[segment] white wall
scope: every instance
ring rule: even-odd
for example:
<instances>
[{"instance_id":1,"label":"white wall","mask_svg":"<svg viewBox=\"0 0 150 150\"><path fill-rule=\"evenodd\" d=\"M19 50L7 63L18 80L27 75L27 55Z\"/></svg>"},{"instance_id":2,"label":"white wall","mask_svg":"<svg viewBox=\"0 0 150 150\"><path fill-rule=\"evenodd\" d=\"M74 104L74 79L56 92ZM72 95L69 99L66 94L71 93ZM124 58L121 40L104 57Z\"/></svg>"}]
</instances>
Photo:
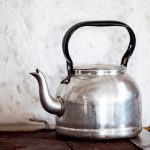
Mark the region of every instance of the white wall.
<instances>
[{"instance_id":1,"label":"white wall","mask_svg":"<svg viewBox=\"0 0 150 150\"><path fill-rule=\"evenodd\" d=\"M150 66L150 19L150 1L148 0L141 1L141 0L93 0L89 1L85 0L8 0L0 0L0 124L7 123L28 123L29 118L36 117L36 118L48 120L50 123L54 123L54 116L44 111L39 102L37 82L28 74L37 68L41 69L46 75L51 93L54 95L59 83L66 75L66 65L61 46L63 36L69 27L78 22L88 20L117 20L122 21L131 26L135 33L137 38L137 44L133 55L128 65L128 73L133 77L140 87L142 95L143 111L143 125L146 126L150 125L150 73L149 64ZM127 47L129 38L125 29L113 27L114 28L92 28L88 27L77 31L70 42L70 52L75 65L99 63L106 63L119 64L122 56Z\"/></svg>"}]
</instances>

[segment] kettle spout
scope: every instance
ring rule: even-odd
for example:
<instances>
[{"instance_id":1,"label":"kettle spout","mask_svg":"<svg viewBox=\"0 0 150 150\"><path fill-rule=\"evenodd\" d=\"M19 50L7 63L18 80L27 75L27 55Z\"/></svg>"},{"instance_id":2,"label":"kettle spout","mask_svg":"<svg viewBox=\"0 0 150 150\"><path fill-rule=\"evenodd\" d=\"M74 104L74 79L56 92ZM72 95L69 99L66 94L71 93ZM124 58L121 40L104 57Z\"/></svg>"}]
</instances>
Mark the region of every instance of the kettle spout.
<instances>
[{"instance_id":1,"label":"kettle spout","mask_svg":"<svg viewBox=\"0 0 150 150\"><path fill-rule=\"evenodd\" d=\"M39 86L39 90L40 100L43 107L47 112L58 115L59 116L61 116L63 114L64 110L63 105L63 101L60 97L56 98L53 98L49 93L47 83L45 78L42 72L37 69L36 68L36 72L29 73L32 75L37 79Z\"/></svg>"}]
</instances>

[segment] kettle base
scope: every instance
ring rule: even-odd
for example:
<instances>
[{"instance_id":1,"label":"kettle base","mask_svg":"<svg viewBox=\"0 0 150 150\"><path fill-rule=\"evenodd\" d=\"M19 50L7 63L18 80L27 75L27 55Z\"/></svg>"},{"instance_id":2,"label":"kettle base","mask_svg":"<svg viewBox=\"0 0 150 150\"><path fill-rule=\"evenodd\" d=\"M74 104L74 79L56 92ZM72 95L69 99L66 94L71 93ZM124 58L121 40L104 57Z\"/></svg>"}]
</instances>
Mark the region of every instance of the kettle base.
<instances>
[{"instance_id":1,"label":"kettle base","mask_svg":"<svg viewBox=\"0 0 150 150\"><path fill-rule=\"evenodd\" d=\"M141 132L142 128L140 127L131 127L125 128L109 129L82 129L68 128L64 127L56 126L56 132L61 135L69 136L70 137L83 139L96 140L111 139L128 138L134 137L138 135Z\"/></svg>"}]
</instances>

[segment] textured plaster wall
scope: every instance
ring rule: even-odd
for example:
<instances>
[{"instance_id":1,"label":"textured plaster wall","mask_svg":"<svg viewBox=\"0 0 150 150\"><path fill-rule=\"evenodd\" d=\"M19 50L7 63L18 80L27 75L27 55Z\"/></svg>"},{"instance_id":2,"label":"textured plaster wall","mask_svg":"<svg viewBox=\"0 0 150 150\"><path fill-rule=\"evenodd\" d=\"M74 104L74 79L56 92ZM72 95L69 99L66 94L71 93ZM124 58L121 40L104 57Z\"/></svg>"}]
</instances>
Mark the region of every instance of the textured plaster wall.
<instances>
[{"instance_id":1,"label":"textured plaster wall","mask_svg":"<svg viewBox=\"0 0 150 150\"><path fill-rule=\"evenodd\" d=\"M149 67L150 63L150 12L150 0L140 0L91 0L31 0L0 0L0 124L7 123L28 123L29 118L35 118L48 120L52 125L54 122L54 116L49 114L43 110L39 102L37 82L28 74L38 68L44 72L48 81L50 92L54 95L59 83L66 75L66 65L61 46L63 35L70 26L78 22L88 20L120 20L130 25L133 29L137 38L137 44L133 55L128 65L128 73L133 77L140 87L142 95L143 113L143 125L145 126L150 125L150 71ZM126 29L114 27L110 28L93 28L87 27L78 30L74 35L70 43L70 52L75 65L103 63L120 64L121 58L127 47L129 38Z\"/></svg>"}]
</instances>

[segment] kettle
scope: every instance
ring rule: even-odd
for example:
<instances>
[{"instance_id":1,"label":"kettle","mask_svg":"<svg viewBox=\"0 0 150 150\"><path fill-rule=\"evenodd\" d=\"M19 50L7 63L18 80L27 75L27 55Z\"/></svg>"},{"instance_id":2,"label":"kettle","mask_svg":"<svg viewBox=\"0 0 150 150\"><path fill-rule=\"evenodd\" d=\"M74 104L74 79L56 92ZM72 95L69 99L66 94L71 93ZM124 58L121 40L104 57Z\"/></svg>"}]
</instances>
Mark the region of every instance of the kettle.
<instances>
[{"instance_id":1,"label":"kettle","mask_svg":"<svg viewBox=\"0 0 150 150\"><path fill-rule=\"evenodd\" d=\"M68 75L60 84L56 93L56 97L54 99L49 93L46 80L42 72L37 68L35 72L29 73L37 79L39 86L39 90L40 100L42 105L45 110L52 114L56 114L56 131L58 134L77 138L88 139L106 139L129 138L134 137L138 135L142 130L141 111L141 95L139 89L137 85L133 80L127 73L127 66L129 59L133 52L135 47L136 40L135 35L133 31L127 24L117 21L84 21L86 22L81 22L74 25L67 31L63 39L62 47L65 58L66 58ZM74 32L79 28L86 26L95 26L99 27L112 26L118 26L125 27L129 33L130 39L129 45L121 61L121 65L111 65L101 64L95 65L83 66L76 68L73 67L73 63L68 50L68 44L71 37Z\"/></svg>"}]
</instances>

